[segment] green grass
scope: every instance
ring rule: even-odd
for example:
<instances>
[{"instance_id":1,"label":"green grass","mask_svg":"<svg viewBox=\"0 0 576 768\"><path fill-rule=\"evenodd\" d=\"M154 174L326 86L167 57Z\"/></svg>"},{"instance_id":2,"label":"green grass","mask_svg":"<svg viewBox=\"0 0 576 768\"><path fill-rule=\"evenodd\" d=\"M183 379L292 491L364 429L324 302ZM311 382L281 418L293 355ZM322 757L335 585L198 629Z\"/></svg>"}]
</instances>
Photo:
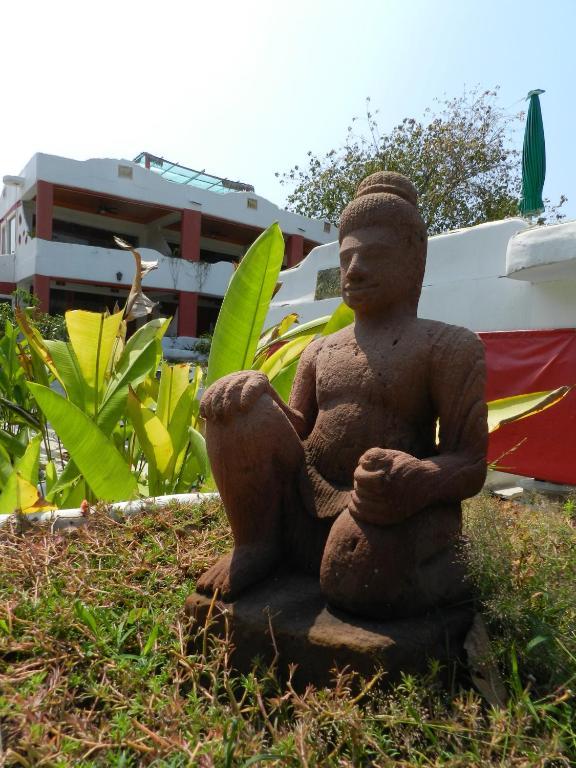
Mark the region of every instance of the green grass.
<instances>
[{"instance_id":1,"label":"green grass","mask_svg":"<svg viewBox=\"0 0 576 768\"><path fill-rule=\"evenodd\" d=\"M199 507L173 507L114 524L97 512L85 529L63 534L38 526L21 534L3 529L0 537L0 765L41 766L203 766L285 765L292 766L563 766L576 760L575 709L571 690L576 679L576 535L568 513L541 501L526 508L481 496L466 506L467 557L510 695L508 706L495 711L470 689L445 690L439 685L433 664L427 679L406 678L394 689L384 693L373 688L358 697L352 678L339 674L331 690L294 691L290 684L280 685L270 670L258 669L243 677L230 674L226 641L213 641L205 654L187 655L190 628L182 610L185 597L194 589L195 579L231 542L223 512L215 501Z\"/></svg>"}]
</instances>

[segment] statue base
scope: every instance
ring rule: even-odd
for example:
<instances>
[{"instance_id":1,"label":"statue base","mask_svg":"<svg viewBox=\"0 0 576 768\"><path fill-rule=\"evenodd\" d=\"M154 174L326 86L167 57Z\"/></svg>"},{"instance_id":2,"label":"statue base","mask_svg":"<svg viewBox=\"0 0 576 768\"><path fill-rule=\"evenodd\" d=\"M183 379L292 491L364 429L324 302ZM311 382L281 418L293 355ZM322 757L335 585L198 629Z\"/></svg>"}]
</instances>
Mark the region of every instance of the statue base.
<instances>
[{"instance_id":1,"label":"statue base","mask_svg":"<svg viewBox=\"0 0 576 768\"><path fill-rule=\"evenodd\" d=\"M291 683L300 690L310 683L320 687L330 685L338 669L352 671L369 678L382 669L384 684L397 681L402 673L426 673L430 659L437 659L442 665L444 679L451 679L463 655L463 643L473 617L472 604L442 609L426 616L398 620L378 621L361 619L328 607L316 579L301 574L290 574L273 577L251 589L233 603L225 603L197 593L190 595L186 601L186 612L194 621L194 634L202 641L205 632L222 637L229 633L233 648L231 658L232 666L240 672L248 672L257 656L268 665L276 661L278 673L285 679L290 665L297 665Z\"/></svg>"}]
</instances>

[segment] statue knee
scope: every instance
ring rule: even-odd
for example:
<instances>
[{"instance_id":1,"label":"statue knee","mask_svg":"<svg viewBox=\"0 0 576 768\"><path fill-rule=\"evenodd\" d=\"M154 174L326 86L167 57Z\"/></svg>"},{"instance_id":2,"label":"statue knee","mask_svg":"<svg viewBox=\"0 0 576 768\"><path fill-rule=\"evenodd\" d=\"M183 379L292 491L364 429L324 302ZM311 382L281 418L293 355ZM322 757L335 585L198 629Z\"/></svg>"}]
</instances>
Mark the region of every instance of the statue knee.
<instances>
[{"instance_id":1,"label":"statue knee","mask_svg":"<svg viewBox=\"0 0 576 768\"><path fill-rule=\"evenodd\" d=\"M207 389L202 398L200 409L200 413L207 423L214 422L229 422L239 415L249 412L263 396L270 393L271 387L267 378L263 373L256 371L241 371L224 377L215 382Z\"/></svg>"}]
</instances>

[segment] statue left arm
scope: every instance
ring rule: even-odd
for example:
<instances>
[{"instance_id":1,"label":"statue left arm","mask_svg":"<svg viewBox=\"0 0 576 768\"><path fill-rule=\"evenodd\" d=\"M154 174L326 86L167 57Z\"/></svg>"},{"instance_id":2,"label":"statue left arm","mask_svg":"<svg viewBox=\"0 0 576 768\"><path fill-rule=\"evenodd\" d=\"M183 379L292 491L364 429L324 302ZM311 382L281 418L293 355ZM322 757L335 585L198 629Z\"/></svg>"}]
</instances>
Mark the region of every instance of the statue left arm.
<instances>
[{"instance_id":1,"label":"statue left arm","mask_svg":"<svg viewBox=\"0 0 576 768\"><path fill-rule=\"evenodd\" d=\"M441 502L457 502L474 495L481 489L486 476L487 424L487 412L485 400L485 364L483 347L476 335L462 328L447 326L433 343L430 374L432 399L439 419L439 446L437 455L420 459L401 451L379 448L370 449L361 458L355 473L355 481L350 512L359 518L380 525L396 523L430 505Z\"/></svg>"}]
</instances>

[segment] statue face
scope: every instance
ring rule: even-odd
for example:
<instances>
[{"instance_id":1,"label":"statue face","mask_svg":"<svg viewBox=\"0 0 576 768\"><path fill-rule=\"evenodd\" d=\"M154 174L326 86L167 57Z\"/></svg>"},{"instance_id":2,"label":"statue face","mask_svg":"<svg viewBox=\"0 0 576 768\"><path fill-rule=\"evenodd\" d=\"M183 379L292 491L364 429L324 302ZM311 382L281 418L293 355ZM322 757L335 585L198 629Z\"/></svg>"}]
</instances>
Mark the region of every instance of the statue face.
<instances>
[{"instance_id":1,"label":"statue face","mask_svg":"<svg viewBox=\"0 0 576 768\"><path fill-rule=\"evenodd\" d=\"M356 312L375 314L385 314L387 309L405 306L408 310L414 306L414 297L419 295L422 276L421 261L413 246L406 238L405 231L394 226L385 224L354 230L344 237L340 247L341 284L343 301Z\"/></svg>"}]
</instances>

